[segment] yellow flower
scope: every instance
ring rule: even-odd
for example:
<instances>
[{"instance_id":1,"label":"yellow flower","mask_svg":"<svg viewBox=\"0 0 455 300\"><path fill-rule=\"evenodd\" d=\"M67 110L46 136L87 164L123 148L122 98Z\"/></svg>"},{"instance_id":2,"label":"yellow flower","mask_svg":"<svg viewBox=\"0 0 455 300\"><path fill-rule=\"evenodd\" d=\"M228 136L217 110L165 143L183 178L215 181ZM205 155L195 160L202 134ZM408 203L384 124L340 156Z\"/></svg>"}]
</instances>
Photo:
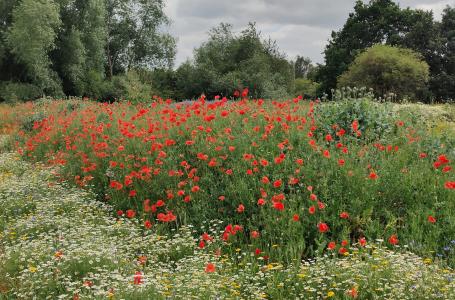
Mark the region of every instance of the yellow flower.
<instances>
[{"instance_id":1,"label":"yellow flower","mask_svg":"<svg viewBox=\"0 0 455 300\"><path fill-rule=\"evenodd\" d=\"M296 275L300 278L304 278L306 275L302 273Z\"/></svg>"},{"instance_id":2,"label":"yellow flower","mask_svg":"<svg viewBox=\"0 0 455 300\"><path fill-rule=\"evenodd\" d=\"M31 273L35 273L37 270L37 268L33 266L29 266L29 270Z\"/></svg>"},{"instance_id":3,"label":"yellow flower","mask_svg":"<svg viewBox=\"0 0 455 300\"><path fill-rule=\"evenodd\" d=\"M432 259L428 258L427 258L422 261L426 264L431 264L432 263Z\"/></svg>"},{"instance_id":4,"label":"yellow flower","mask_svg":"<svg viewBox=\"0 0 455 300\"><path fill-rule=\"evenodd\" d=\"M334 296L336 294L332 291L330 291L327 293L327 297L329 297L329 298Z\"/></svg>"}]
</instances>

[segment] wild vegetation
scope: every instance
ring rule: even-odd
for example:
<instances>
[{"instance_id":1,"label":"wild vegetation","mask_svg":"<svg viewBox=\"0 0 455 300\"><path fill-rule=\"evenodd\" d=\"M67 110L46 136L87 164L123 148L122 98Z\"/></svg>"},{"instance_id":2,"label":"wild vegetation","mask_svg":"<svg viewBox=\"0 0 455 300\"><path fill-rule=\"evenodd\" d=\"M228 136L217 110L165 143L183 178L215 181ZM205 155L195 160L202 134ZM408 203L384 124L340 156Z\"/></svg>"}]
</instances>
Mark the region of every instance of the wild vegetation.
<instances>
[{"instance_id":1,"label":"wild vegetation","mask_svg":"<svg viewBox=\"0 0 455 300\"><path fill-rule=\"evenodd\" d=\"M158 99L149 105L123 103L103 104L86 101L41 101L3 110L4 127L17 132L8 143L25 158L52 166L60 180L68 180L114 208L108 215L112 218L132 220L139 232L167 236L191 226L192 250L205 254L206 266L199 261L199 271L220 273L223 266L208 258L215 254L258 271L265 267L284 269L276 275L280 278L300 265L300 261L323 256L338 260L356 253L372 253L365 246L387 248L399 252L406 250L420 255L426 262L447 268L454 266L453 241L455 234L453 169L455 137L429 134L428 128L419 122L416 113L409 110L396 110L392 104L379 104L366 98L329 103L307 102L297 98L285 101L241 100L233 103L224 99L209 103L203 97L194 103L180 104ZM273 288L265 292L265 297L285 297L293 288L278 292ZM441 297L447 297L454 287L445 287ZM374 292L370 287L365 287L364 297ZM11 231L8 220L3 230ZM213 229L206 227L213 222L217 224ZM357 294L361 288L353 284ZM155 249L147 255L156 255ZM249 292L241 292L246 298Z\"/></svg>"}]
</instances>

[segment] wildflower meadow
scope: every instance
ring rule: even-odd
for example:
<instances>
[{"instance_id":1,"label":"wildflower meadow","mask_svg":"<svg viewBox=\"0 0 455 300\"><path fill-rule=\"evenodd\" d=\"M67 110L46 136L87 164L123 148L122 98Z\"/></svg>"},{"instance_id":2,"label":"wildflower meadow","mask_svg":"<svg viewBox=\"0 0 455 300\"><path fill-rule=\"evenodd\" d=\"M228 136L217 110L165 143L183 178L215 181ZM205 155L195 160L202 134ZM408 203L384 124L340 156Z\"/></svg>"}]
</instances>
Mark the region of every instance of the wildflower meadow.
<instances>
[{"instance_id":1,"label":"wildflower meadow","mask_svg":"<svg viewBox=\"0 0 455 300\"><path fill-rule=\"evenodd\" d=\"M419 112L418 106L409 107L360 99L324 103L297 98L277 101L247 98L246 94L239 100L217 99L177 103L156 97L153 102L134 105L127 102L101 103L77 99L60 101L47 99L13 106L0 105L2 136L0 204L0 296L7 299L191 299L380 299L452 299L455 295L454 277L455 249L455 179L451 163L455 158L455 134ZM446 104L444 114L450 114L454 109Z\"/></svg>"}]
</instances>

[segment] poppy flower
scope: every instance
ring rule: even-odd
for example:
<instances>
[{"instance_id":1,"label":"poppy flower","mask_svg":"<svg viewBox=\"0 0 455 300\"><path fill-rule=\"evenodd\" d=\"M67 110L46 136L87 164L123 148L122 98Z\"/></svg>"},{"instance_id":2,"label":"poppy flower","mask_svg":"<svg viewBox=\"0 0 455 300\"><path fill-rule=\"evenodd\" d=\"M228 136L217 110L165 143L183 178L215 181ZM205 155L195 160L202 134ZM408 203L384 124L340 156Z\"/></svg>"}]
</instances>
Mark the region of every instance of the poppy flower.
<instances>
[{"instance_id":1,"label":"poppy flower","mask_svg":"<svg viewBox=\"0 0 455 300\"><path fill-rule=\"evenodd\" d=\"M205 247L205 243L202 239L199 243L198 247L201 249L204 249Z\"/></svg>"},{"instance_id":2,"label":"poppy flower","mask_svg":"<svg viewBox=\"0 0 455 300\"><path fill-rule=\"evenodd\" d=\"M344 212L341 212L339 216L341 217L339 218L345 219L349 219L349 214L347 212L343 211Z\"/></svg>"},{"instance_id":3,"label":"poppy flower","mask_svg":"<svg viewBox=\"0 0 455 300\"><path fill-rule=\"evenodd\" d=\"M126 211L126 216L129 218L134 218L136 214L137 213L133 210L130 209Z\"/></svg>"},{"instance_id":4,"label":"poppy flower","mask_svg":"<svg viewBox=\"0 0 455 300\"><path fill-rule=\"evenodd\" d=\"M144 223L144 227L147 229L150 229L152 227L152 223L148 220L147 219Z\"/></svg>"},{"instance_id":5,"label":"poppy flower","mask_svg":"<svg viewBox=\"0 0 455 300\"><path fill-rule=\"evenodd\" d=\"M378 175L374 172L370 172L369 177L370 179L374 180L378 178Z\"/></svg>"},{"instance_id":6,"label":"poppy flower","mask_svg":"<svg viewBox=\"0 0 455 300\"><path fill-rule=\"evenodd\" d=\"M293 221L297 221L296 222L300 220L298 219L300 219L298 214L294 214L293 217Z\"/></svg>"},{"instance_id":7,"label":"poppy flower","mask_svg":"<svg viewBox=\"0 0 455 300\"><path fill-rule=\"evenodd\" d=\"M280 211L284 210L284 204L281 202L275 202L273 205L273 206L276 210Z\"/></svg>"},{"instance_id":8,"label":"poppy flower","mask_svg":"<svg viewBox=\"0 0 455 300\"><path fill-rule=\"evenodd\" d=\"M125 213L121 210L118 210L117 213L118 216L121 216Z\"/></svg>"},{"instance_id":9,"label":"poppy flower","mask_svg":"<svg viewBox=\"0 0 455 300\"><path fill-rule=\"evenodd\" d=\"M280 180L276 180L275 182L274 180L273 186L276 188L280 187L282 185L282 181Z\"/></svg>"},{"instance_id":10,"label":"poppy flower","mask_svg":"<svg viewBox=\"0 0 455 300\"><path fill-rule=\"evenodd\" d=\"M358 293L355 287L352 288L347 292L348 296L349 296L355 299L356 298L358 297Z\"/></svg>"},{"instance_id":11,"label":"poppy flower","mask_svg":"<svg viewBox=\"0 0 455 300\"><path fill-rule=\"evenodd\" d=\"M323 156L327 158L330 158L330 154L329 150L324 150L323 152Z\"/></svg>"},{"instance_id":12,"label":"poppy flower","mask_svg":"<svg viewBox=\"0 0 455 300\"><path fill-rule=\"evenodd\" d=\"M445 183L444 186L446 189L455 189L455 181L449 182L451 181L449 181Z\"/></svg>"},{"instance_id":13,"label":"poppy flower","mask_svg":"<svg viewBox=\"0 0 455 300\"><path fill-rule=\"evenodd\" d=\"M344 255L348 250L346 248L342 247L338 250L338 252L340 255Z\"/></svg>"},{"instance_id":14,"label":"poppy flower","mask_svg":"<svg viewBox=\"0 0 455 300\"><path fill-rule=\"evenodd\" d=\"M324 233L328 231L329 231L329 226L325 223L318 223L318 229L320 233Z\"/></svg>"},{"instance_id":15,"label":"poppy flower","mask_svg":"<svg viewBox=\"0 0 455 300\"><path fill-rule=\"evenodd\" d=\"M257 203L259 206L263 206L265 204L265 200L263 198L259 198L261 199L258 199Z\"/></svg>"},{"instance_id":16,"label":"poppy flower","mask_svg":"<svg viewBox=\"0 0 455 300\"><path fill-rule=\"evenodd\" d=\"M432 224L436 223L436 218L430 215L431 216L428 216L427 220L429 221L427 222L434 223Z\"/></svg>"},{"instance_id":17,"label":"poppy flower","mask_svg":"<svg viewBox=\"0 0 455 300\"><path fill-rule=\"evenodd\" d=\"M139 271L137 271L134 276L134 283L135 285L139 285L142 284L142 280L143 276L141 272Z\"/></svg>"},{"instance_id":18,"label":"poppy flower","mask_svg":"<svg viewBox=\"0 0 455 300\"><path fill-rule=\"evenodd\" d=\"M329 251L330 250L334 250L336 246L336 243L334 241L330 241L332 242L329 242L327 247Z\"/></svg>"},{"instance_id":19,"label":"poppy flower","mask_svg":"<svg viewBox=\"0 0 455 300\"><path fill-rule=\"evenodd\" d=\"M254 238L254 239L259 237L260 235L261 234L257 231L255 230L251 232L251 237Z\"/></svg>"},{"instance_id":20,"label":"poppy flower","mask_svg":"<svg viewBox=\"0 0 455 300\"><path fill-rule=\"evenodd\" d=\"M315 206L310 206L312 207L308 207L310 208L308 209L310 214L314 214L316 210Z\"/></svg>"},{"instance_id":21,"label":"poppy flower","mask_svg":"<svg viewBox=\"0 0 455 300\"><path fill-rule=\"evenodd\" d=\"M365 247L367 242L365 238L363 237L362 236L359 240L358 239L359 243L362 247Z\"/></svg>"},{"instance_id":22,"label":"poppy flower","mask_svg":"<svg viewBox=\"0 0 455 300\"><path fill-rule=\"evenodd\" d=\"M244 212L245 208L243 204L239 204L239 205L236 210L237 210L238 213L240 213Z\"/></svg>"},{"instance_id":23,"label":"poppy flower","mask_svg":"<svg viewBox=\"0 0 455 300\"><path fill-rule=\"evenodd\" d=\"M256 248L255 251L255 255L258 256L260 255L262 251L258 248Z\"/></svg>"},{"instance_id":24,"label":"poppy flower","mask_svg":"<svg viewBox=\"0 0 455 300\"><path fill-rule=\"evenodd\" d=\"M211 273L215 272L216 267L215 266L213 263L207 263L205 270L206 273Z\"/></svg>"},{"instance_id":25,"label":"poppy flower","mask_svg":"<svg viewBox=\"0 0 455 300\"><path fill-rule=\"evenodd\" d=\"M395 245L396 245L400 242L399 241L397 237L397 235L393 234L388 240L390 244Z\"/></svg>"}]
</instances>

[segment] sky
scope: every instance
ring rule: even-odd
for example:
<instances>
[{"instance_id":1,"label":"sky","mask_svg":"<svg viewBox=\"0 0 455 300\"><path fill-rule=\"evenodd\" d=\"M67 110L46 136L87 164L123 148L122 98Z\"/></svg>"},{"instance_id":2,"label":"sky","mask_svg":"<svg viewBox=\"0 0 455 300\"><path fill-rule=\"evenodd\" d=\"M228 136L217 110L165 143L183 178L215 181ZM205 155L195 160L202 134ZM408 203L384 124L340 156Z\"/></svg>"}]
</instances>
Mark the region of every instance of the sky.
<instances>
[{"instance_id":1,"label":"sky","mask_svg":"<svg viewBox=\"0 0 455 300\"><path fill-rule=\"evenodd\" d=\"M165 14L172 20L169 29L170 33L177 38L177 52L175 66L177 67L188 58L193 58L193 49L199 47L208 37L208 31L222 22L232 24L235 32L239 32L251 21L256 22L257 28L263 35L277 41L280 50L288 55L288 59L293 59L298 55L309 57L314 63L323 63L323 51L333 30L339 30L345 22L349 13L353 11L355 0L166 0ZM435 19L440 19L443 9L448 5L455 5L455 0L396 0L402 8L409 7L433 11Z\"/></svg>"}]
</instances>

